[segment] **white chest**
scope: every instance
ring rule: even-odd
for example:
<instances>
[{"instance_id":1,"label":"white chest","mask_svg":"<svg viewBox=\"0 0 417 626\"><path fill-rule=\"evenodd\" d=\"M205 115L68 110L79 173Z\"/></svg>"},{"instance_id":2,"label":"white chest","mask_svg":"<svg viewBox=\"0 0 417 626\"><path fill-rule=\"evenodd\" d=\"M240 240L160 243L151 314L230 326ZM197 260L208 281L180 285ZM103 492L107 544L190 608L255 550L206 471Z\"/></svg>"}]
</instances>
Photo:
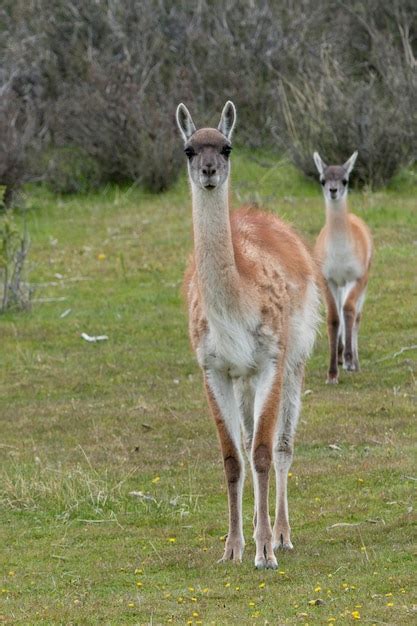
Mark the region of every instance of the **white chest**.
<instances>
[{"instance_id":1,"label":"white chest","mask_svg":"<svg viewBox=\"0 0 417 626\"><path fill-rule=\"evenodd\" d=\"M327 281L332 281L338 286L343 286L347 283L355 282L362 274L362 268L360 263L354 253L352 245L348 238L343 236L333 238L328 242L322 267L323 274Z\"/></svg>"},{"instance_id":2,"label":"white chest","mask_svg":"<svg viewBox=\"0 0 417 626\"><path fill-rule=\"evenodd\" d=\"M227 315L208 320L208 331L197 351L198 360L201 367L226 372L231 378L247 377L255 374L259 366L274 350L273 339L259 334L256 320L247 321L231 319Z\"/></svg>"}]
</instances>

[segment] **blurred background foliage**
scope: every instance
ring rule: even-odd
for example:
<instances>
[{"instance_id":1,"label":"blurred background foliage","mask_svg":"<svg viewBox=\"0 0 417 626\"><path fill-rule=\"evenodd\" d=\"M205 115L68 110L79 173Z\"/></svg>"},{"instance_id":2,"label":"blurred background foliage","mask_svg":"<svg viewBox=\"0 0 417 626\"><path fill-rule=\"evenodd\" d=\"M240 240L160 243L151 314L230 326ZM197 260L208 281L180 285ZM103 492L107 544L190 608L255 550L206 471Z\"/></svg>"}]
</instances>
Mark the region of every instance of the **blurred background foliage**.
<instances>
[{"instance_id":1,"label":"blurred background foliage","mask_svg":"<svg viewBox=\"0 0 417 626\"><path fill-rule=\"evenodd\" d=\"M374 188L385 184L400 168L414 162L417 142L417 4L412 0L370 0L365 3L322 0L256 0L200 0L194 3L178 0L3 0L0 16L0 184L5 186L4 205L9 207L18 188L27 180L46 180L55 191L65 193L84 191L110 181L137 182L156 192L172 185L183 162L177 158L182 150L174 119L176 104L184 100L199 125L215 124L225 99L233 99L238 107L238 141L256 149L262 146L288 156L309 177L315 173L311 154L316 148L327 162L342 162L357 148L360 154L355 169L356 182Z\"/></svg>"}]
</instances>

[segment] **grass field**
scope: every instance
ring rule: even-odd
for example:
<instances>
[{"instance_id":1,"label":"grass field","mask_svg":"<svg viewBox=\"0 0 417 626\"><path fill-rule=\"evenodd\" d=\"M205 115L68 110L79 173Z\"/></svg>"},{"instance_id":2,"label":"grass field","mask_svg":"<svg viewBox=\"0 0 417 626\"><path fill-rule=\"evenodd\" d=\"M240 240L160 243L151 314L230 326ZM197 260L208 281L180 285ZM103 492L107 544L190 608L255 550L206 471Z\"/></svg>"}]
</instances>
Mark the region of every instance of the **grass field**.
<instances>
[{"instance_id":1,"label":"grass field","mask_svg":"<svg viewBox=\"0 0 417 626\"><path fill-rule=\"evenodd\" d=\"M27 190L28 223L31 235L30 280L37 285L31 312L4 315L0 320L0 414L1 418L0 533L2 571L0 621L9 624L349 624L416 624L416 497L417 217L415 172L404 172L385 192L351 193L350 207L367 221L374 234L376 250L360 339L362 372L352 375L342 372L339 387L326 386L327 344L324 324L307 372L303 406L289 488L289 501L295 551L279 555L279 571L255 571L253 564L251 480L247 481L244 502L246 552L241 566L217 564L227 526L227 497L214 425L209 416L198 369L188 344L186 315L179 291L191 240L191 212L185 176L171 192L154 197L136 189L107 188L94 195L58 198L38 186ZM323 223L324 211L319 184L304 181L287 163L274 164L269 155L250 155L237 150L233 160L234 204L253 200L289 219L311 243ZM108 335L108 340L90 345L79 335Z\"/></svg>"}]
</instances>

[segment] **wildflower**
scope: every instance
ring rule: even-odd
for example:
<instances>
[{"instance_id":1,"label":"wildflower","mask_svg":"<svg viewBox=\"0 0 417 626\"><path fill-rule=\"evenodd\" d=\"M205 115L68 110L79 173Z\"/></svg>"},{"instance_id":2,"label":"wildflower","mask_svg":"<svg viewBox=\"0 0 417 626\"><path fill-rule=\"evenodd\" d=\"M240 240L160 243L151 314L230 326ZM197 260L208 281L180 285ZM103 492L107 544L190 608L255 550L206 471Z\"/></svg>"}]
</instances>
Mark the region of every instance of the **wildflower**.
<instances>
[{"instance_id":1,"label":"wildflower","mask_svg":"<svg viewBox=\"0 0 417 626\"><path fill-rule=\"evenodd\" d=\"M318 593L319 592L321 591L321 588L319 584L314 590L314 591Z\"/></svg>"},{"instance_id":2,"label":"wildflower","mask_svg":"<svg viewBox=\"0 0 417 626\"><path fill-rule=\"evenodd\" d=\"M191 601L193 602L197 602L197 598L195 597L191 597Z\"/></svg>"},{"instance_id":3,"label":"wildflower","mask_svg":"<svg viewBox=\"0 0 417 626\"><path fill-rule=\"evenodd\" d=\"M241 590L240 589L240 586L236 586L235 589L237 591Z\"/></svg>"},{"instance_id":4,"label":"wildflower","mask_svg":"<svg viewBox=\"0 0 417 626\"><path fill-rule=\"evenodd\" d=\"M188 589L191 593L192 592L195 590L194 587L190 586L189 585Z\"/></svg>"},{"instance_id":5,"label":"wildflower","mask_svg":"<svg viewBox=\"0 0 417 626\"><path fill-rule=\"evenodd\" d=\"M194 617L199 617L199 613L195 611L192 613L193 618Z\"/></svg>"},{"instance_id":6,"label":"wildflower","mask_svg":"<svg viewBox=\"0 0 417 626\"><path fill-rule=\"evenodd\" d=\"M143 583L141 581L137 581L136 584L137 587L140 588L142 587Z\"/></svg>"},{"instance_id":7,"label":"wildflower","mask_svg":"<svg viewBox=\"0 0 417 626\"><path fill-rule=\"evenodd\" d=\"M174 537L169 537L168 540L171 543L176 543L176 538Z\"/></svg>"},{"instance_id":8,"label":"wildflower","mask_svg":"<svg viewBox=\"0 0 417 626\"><path fill-rule=\"evenodd\" d=\"M202 591L203 593L207 593L209 592L209 588L205 587L207 588L203 588Z\"/></svg>"},{"instance_id":9,"label":"wildflower","mask_svg":"<svg viewBox=\"0 0 417 626\"><path fill-rule=\"evenodd\" d=\"M224 585L226 588L229 587L230 587L230 582L226 582Z\"/></svg>"},{"instance_id":10,"label":"wildflower","mask_svg":"<svg viewBox=\"0 0 417 626\"><path fill-rule=\"evenodd\" d=\"M384 595L387 597L391 597L393 595L392 592L389 592Z\"/></svg>"},{"instance_id":11,"label":"wildflower","mask_svg":"<svg viewBox=\"0 0 417 626\"><path fill-rule=\"evenodd\" d=\"M10 570L8 573L8 576L12 577L15 576L15 572L14 570Z\"/></svg>"},{"instance_id":12,"label":"wildflower","mask_svg":"<svg viewBox=\"0 0 417 626\"><path fill-rule=\"evenodd\" d=\"M279 573L280 575L284 575L287 573L283 570L280 570Z\"/></svg>"},{"instance_id":13,"label":"wildflower","mask_svg":"<svg viewBox=\"0 0 417 626\"><path fill-rule=\"evenodd\" d=\"M128 605L129 608L134 608L134 606L135 606L133 602L129 602Z\"/></svg>"},{"instance_id":14,"label":"wildflower","mask_svg":"<svg viewBox=\"0 0 417 626\"><path fill-rule=\"evenodd\" d=\"M182 604L184 602L184 598L180 596L180 597L177 598L177 602L178 604Z\"/></svg>"},{"instance_id":15,"label":"wildflower","mask_svg":"<svg viewBox=\"0 0 417 626\"><path fill-rule=\"evenodd\" d=\"M250 607L254 607L255 606L255 602L251 601L248 603L249 608Z\"/></svg>"},{"instance_id":16,"label":"wildflower","mask_svg":"<svg viewBox=\"0 0 417 626\"><path fill-rule=\"evenodd\" d=\"M292 472L288 472L288 476L290 479L293 475L293 473Z\"/></svg>"},{"instance_id":17,"label":"wildflower","mask_svg":"<svg viewBox=\"0 0 417 626\"><path fill-rule=\"evenodd\" d=\"M155 476L151 481L153 484L157 484L160 480L160 476Z\"/></svg>"},{"instance_id":18,"label":"wildflower","mask_svg":"<svg viewBox=\"0 0 417 626\"><path fill-rule=\"evenodd\" d=\"M356 611L352 611L351 614L354 620L360 620L360 615L359 611L355 610Z\"/></svg>"},{"instance_id":19,"label":"wildflower","mask_svg":"<svg viewBox=\"0 0 417 626\"><path fill-rule=\"evenodd\" d=\"M360 484L364 483L364 479L360 478L357 478L357 482Z\"/></svg>"},{"instance_id":20,"label":"wildflower","mask_svg":"<svg viewBox=\"0 0 417 626\"><path fill-rule=\"evenodd\" d=\"M143 574L143 569L136 568L134 571L135 574L138 575Z\"/></svg>"},{"instance_id":21,"label":"wildflower","mask_svg":"<svg viewBox=\"0 0 417 626\"><path fill-rule=\"evenodd\" d=\"M208 551L208 548L207 547L203 547L203 551L206 551L204 552Z\"/></svg>"},{"instance_id":22,"label":"wildflower","mask_svg":"<svg viewBox=\"0 0 417 626\"><path fill-rule=\"evenodd\" d=\"M100 253L97 255L97 259L100 261L102 261L106 259L106 254L102 253Z\"/></svg>"},{"instance_id":23,"label":"wildflower","mask_svg":"<svg viewBox=\"0 0 417 626\"><path fill-rule=\"evenodd\" d=\"M260 582L259 584L259 588L261 589L265 588L265 582Z\"/></svg>"},{"instance_id":24,"label":"wildflower","mask_svg":"<svg viewBox=\"0 0 417 626\"><path fill-rule=\"evenodd\" d=\"M390 607L394 606L394 603L393 602L389 602L385 605L388 607Z\"/></svg>"}]
</instances>

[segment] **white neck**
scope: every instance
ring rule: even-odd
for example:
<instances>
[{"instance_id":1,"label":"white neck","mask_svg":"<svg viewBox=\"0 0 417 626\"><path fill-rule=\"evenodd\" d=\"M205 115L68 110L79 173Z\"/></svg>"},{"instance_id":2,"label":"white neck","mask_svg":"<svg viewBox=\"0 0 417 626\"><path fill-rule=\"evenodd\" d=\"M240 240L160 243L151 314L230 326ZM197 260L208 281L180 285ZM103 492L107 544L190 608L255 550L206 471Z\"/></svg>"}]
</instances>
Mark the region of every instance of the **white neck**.
<instances>
[{"instance_id":1,"label":"white neck","mask_svg":"<svg viewBox=\"0 0 417 626\"><path fill-rule=\"evenodd\" d=\"M236 301L236 297L239 284L239 275L236 267L231 232L228 193L228 181L213 190L205 190L191 182L193 213L194 241L197 273L203 298L206 306L218 311L228 306L232 306L232 301Z\"/></svg>"}]
</instances>

